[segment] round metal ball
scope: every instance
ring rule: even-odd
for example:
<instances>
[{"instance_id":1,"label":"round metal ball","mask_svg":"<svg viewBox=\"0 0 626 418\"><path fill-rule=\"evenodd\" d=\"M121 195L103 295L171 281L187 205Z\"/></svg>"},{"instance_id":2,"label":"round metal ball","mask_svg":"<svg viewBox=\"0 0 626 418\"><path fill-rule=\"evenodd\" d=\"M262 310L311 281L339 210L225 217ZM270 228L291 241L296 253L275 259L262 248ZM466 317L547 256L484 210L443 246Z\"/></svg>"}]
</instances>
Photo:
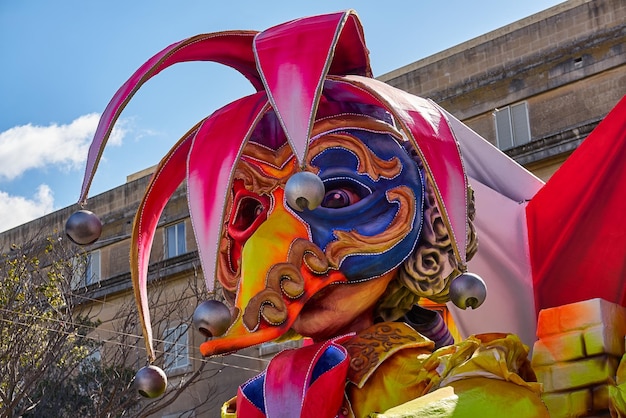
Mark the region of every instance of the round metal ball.
<instances>
[{"instance_id":1,"label":"round metal ball","mask_svg":"<svg viewBox=\"0 0 626 418\"><path fill-rule=\"evenodd\" d=\"M91 244L98 240L102 231L102 224L98 217L92 212L85 210L79 210L71 215L66 222L65 229L66 234L71 241L79 245L86 245Z\"/></svg>"},{"instance_id":2,"label":"round metal ball","mask_svg":"<svg viewBox=\"0 0 626 418\"><path fill-rule=\"evenodd\" d=\"M463 273L451 282L449 291L450 299L456 306L462 309L470 308L475 309L479 307L485 300L487 295L487 288L482 278L476 274L470 273Z\"/></svg>"},{"instance_id":3,"label":"round metal ball","mask_svg":"<svg viewBox=\"0 0 626 418\"><path fill-rule=\"evenodd\" d=\"M147 398L155 398L161 396L165 391L167 387L167 377L164 371L160 368L154 365L150 365L142 368L136 373L134 383L137 390L140 395Z\"/></svg>"},{"instance_id":4,"label":"round metal ball","mask_svg":"<svg viewBox=\"0 0 626 418\"><path fill-rule=\"evenodd\" d=\"M288 205L295 210L302 211L306 209L312 210L318 207L323 201L325 193L325 188L321 179L315 174L310 172L302 171L291 176L287 182L285 188L285 194Z\"/></svg>"},{"instance_id":5,"label":"round metal ball","mask_svg":"<svg viewBox=\"0 0 626 418\"><path fill-rule=\"evenodd\" d=\"M231 314L229 308L221 302L215 300L203 301L195 310L192 319L194 325L198 331L208 338L219 336L225 333L231 324Z\"/></svg>"}]
</instances>

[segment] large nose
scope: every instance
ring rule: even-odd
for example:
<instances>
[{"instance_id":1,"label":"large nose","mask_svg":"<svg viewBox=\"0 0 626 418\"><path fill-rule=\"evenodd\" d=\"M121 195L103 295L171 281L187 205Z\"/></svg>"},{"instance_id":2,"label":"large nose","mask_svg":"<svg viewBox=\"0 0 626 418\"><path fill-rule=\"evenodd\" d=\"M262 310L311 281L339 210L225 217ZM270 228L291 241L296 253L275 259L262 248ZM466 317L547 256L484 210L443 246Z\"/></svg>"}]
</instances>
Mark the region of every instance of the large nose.
<instances>
[{"instance_id":1,"label":"large nose","mask_svg":"<svg viewBox=\"0 0 626 418\"><path fill-rule=\"evenodd\" d=\"M235 304L235 319L225 334L201 344L200 349L204 357L233 351L275 339L286 332L291 326L306 302L323 288L335 282L347 280L337 270L330 270L324 253L311 242L307 225L286 208L283 189L277 188L272 194L273 207L264 215L265 219L255 227L258 217L249 225L238 230L243 238L253 228L241 250L241 275L238 283Z\"/></svg>"}]
</instances>

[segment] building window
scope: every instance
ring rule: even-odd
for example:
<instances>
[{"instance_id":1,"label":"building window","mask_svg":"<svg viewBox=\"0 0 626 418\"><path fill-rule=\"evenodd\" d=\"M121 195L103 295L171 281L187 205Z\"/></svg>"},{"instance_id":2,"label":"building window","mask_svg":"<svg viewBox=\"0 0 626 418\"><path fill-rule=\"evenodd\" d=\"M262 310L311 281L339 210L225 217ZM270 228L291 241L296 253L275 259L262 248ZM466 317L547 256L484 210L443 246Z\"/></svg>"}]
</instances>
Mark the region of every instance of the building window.
<instances>
[{"instance_id":1,"label":"building window","mask_svg":"<svg viewBox=\"0 0 626 418\"><path fill-rule=\"evenodd\" d=\"M513 105L494 110L494 116L498 149L505 150L530 142L531 141L527 102L522 102Z\"/></svg>"},{"instance_id":2,"label":"building window","mask_svg":"<svg viewBox=\"0 0 626 418\"><path fill-rule=\"evenodd\" d=\"M90 252L87 256L86 270L85 277L85 281L86 285L88 285L99 282L101 279L101 275L100 250L95 250L97 251Z\"/></svg>"},{"instance_id":3,"label":"building window","mask_svg":"<svg viewBox=\"0 0 626 418\"><path fill-rule=\"evenodd\" d=\"M168 371L174 371L178 369L185 368L190 365L188 345L188 327L186 324L182 324L176 327L167 329L164 335L164 350L165 354L164 363L164 368Z\"/></svg>"},{"instance_id":4,"label":"building window","mask_svg":"<svg viewBox=\"0 0 626 418\"><path fill-rule=\"evenodd\" d=\"M101 280L101 275L100 250L96 250L91 252L75 256L72 260L72 288L75 289L82 286L88 286Z\"/></svg>"},{"instance_id":5,"label":"building window","mask_svg":"<svg viewBox=\"0 0 626 418\"><path fill-rule=\"evenodd\" d=\"M171 258L186 253L185 222L180 222L169 226L165 228L166 254L166 258Z\"/></svg>"}]
</instances>

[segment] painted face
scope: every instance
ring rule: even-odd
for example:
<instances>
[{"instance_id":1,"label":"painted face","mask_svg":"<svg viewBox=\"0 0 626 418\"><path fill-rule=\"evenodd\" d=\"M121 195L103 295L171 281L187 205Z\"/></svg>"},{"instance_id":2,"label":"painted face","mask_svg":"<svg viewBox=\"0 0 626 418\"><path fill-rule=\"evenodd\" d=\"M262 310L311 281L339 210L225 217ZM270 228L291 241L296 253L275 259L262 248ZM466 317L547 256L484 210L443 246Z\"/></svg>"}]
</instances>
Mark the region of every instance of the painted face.
<instances>
[{"instance_id":1,"label":"painted face","mask_svg":"<svg viewBox=\"0 0 626 418\"><path fill-rule=\"evenodd\" d=\"M332 264L337 266L350 282L361 281L381 276L398 266L413 249L418 239L422 223L423 183L420 172L416 164L392 135L362 130L349 129L324 135L312 142L309 152L312 156L310 160L311 166L318 169L318 174L325 186L326 193L321 206L313 210L305 210L300 216L310 226L313 243L323 249Z\"/></svg>"},{"instance_id":2,"label":"painted face","mask_svg":"<svg viewBox=\"0 0 626 418\"><path fill-rule=\"evenodd\" d=\"M234 338L241 333L258 334L246 341L246 345L278 336L291 327L302 334L328 337L343 326L358 321L360 315L369 314L391 279L397 267L414 249L421 230L424 192L422 175L416 163L400 143L402 139L397 131L385 123L362 117L356 117L329 124L325 120L316 125L306 161L306 169L317 174L325 185L325 195L321 205L313 210L296 211L285 202L284 189L287 179L299 170L289 147L284 145L276 150L253 142L247 145L235 175L220 251L219 279L236 307L235 323L227 333L227 338ZM356 306L352 295L359 295L358 309L349 308ZM337 306L347 307L338 311Z\"/></svg>"}]
</instances>

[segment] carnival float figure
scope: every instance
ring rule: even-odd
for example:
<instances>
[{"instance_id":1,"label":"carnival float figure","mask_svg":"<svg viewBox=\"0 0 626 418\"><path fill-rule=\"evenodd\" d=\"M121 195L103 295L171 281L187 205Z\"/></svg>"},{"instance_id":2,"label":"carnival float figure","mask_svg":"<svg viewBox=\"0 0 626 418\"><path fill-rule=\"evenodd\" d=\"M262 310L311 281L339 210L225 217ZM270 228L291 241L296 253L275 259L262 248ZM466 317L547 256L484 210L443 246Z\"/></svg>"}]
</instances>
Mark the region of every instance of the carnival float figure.
<instances>
[{"instance_id":1,"label":"carnival float figure","mask_svg":"<svg viewBox=\"0 0 626 418\"><path fill-rule=\"evenodd\" d=\"M453 340L438 314L417 305L421 297L479 310L488 292L482 279L468 270L468 262L479 249L475 225L475 198L466 173L481 165L465 155L463 141L477 141L479 159L497 152L431 101L408 94L372 78L362 27L354 10L294 20L260 32L236 31L199 35L169 46L146 62L117 93L102 116L89 155L80 201L84 203L108 136L125 105L144 82L169 66L182 61L216 61L236 69L250 81L257 92L220 108L185 134L158 165L136 215L132 233L131 272L149 360L154 358L146 282L150 249L162 209L178 186L186 179L190 212L208 291L221 290L226 304L213 300L199 305L193 321L207 339L199 348L203 356L216 356L277 339L306 337L313 343L277 354L263 373L240 386L237 396L224 406L223 416L254 417L322 417L471 416L544 417L549 415L540 398L540 387L528 360L528 347L516 335L521 328L514 325ZM86 245L98 236L95 215L83 210L70 217L66 231L75 242ZM146 396L157 396L163 387L157 367L151 366L137 373L140 389ZM510 300L488 282L490 294L514 306L524 295L505 282L503 292L518 293ZM524 178L533 192L542 186L539 181Z\"/></svg>"}]
</instances>

